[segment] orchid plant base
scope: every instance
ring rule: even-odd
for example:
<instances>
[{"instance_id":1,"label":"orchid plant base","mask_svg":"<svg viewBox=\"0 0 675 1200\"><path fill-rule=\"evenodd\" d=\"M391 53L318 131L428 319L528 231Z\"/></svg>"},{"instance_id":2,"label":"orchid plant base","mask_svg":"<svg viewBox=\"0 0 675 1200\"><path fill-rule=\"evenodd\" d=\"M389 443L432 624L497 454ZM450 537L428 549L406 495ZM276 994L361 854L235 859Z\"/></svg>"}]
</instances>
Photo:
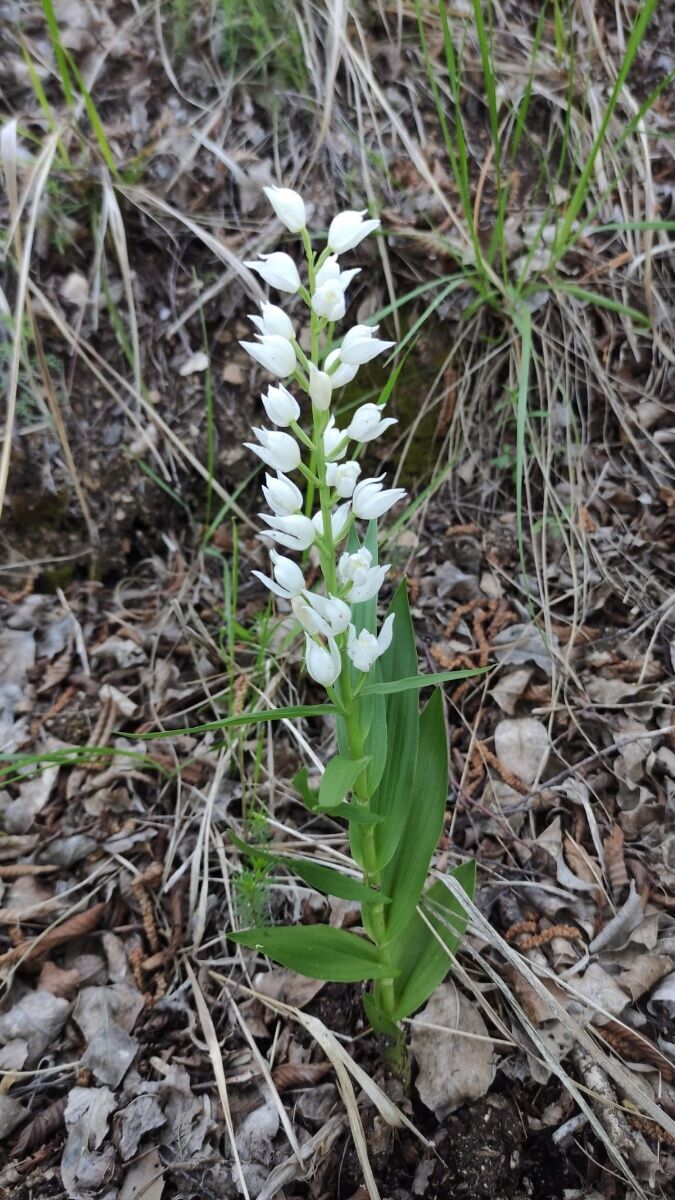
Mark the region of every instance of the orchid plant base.
<instances>
[{"instance_id":1,"label":"orchid plant base","mask_svg":"<svg viewBox=\"0 0 675 1200\"><path fill-rule=\"evenodd\" d=\"M301 235L309 282L305 288L293 258L278 251L246 264L273 287L301 298L310 310L310 353L300 348L291 318L279 306L265 302L253 322L259 331L256 342L242 343L254 359L279 379L292 380L309 398L311 433L303 427L301 403L282 383L271 385L261 402L275 429L254 428L257 441L248 445L276 475L268 474L262 491L271 511L261 515L271 549L272 576L255 572L277 597L289 604L305 635L305 668L326 690L329 702L313 709L335 720L338 752L326 765L319 787L313 790L304 767L293 781L299 797L311 813L347 822L353 866L347 873L325 862L281 855L232 839L259 866L285 866L312 889L360 904L364 936L328 925L258 926L227 935L293 970L321 980L370 982L364 1003L372 1028L391 1038L392 1054L400 1070L405 1060L400 1022L423 1004L446 975L468 917L440 879L426 889L429 868L443 828L448 791L448 756L441 683L474 673L467 671L420 675L405 581L399 586L378 634L377 596L390 567L378 564L377 519L406 495L402 489L383 489L382 477L360 480L359 445L382 435L396 421L381 414L391 386L384 387L381 404L363 404L343 429L336 425L335 393L354 378L360 366L394 345L376 338L373 327L354 325L337 344L334 330L347 308L347 290L358 270L342 270L338 259L380 226L357 211L337 214L329 228L327 247L315 255L302 198L288 188L264 189L278 217L290 232ZM308 588L300 564L279 553L276 547L313 555L320 574L320 591ZM469 896L474 892L474 863L464 863L453 872ZM432 687L431 697L420 712L419 691Z\"/></svg>"}]
</instances>

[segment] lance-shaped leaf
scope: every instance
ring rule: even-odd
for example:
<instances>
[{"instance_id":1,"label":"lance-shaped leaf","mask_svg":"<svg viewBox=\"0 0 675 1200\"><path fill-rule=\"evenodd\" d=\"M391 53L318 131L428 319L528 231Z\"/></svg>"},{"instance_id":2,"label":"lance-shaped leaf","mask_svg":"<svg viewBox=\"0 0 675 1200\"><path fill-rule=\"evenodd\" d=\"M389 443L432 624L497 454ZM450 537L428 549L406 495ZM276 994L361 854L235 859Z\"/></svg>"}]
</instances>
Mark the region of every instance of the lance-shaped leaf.
<instances>
[{"instance_id":1,"label":"lance-shaped leaf","mask_svg":"<svg viewBox=\"0 0 675 1200\"><path fill-rule=\"evenodd\" d=\"M356 760L337 755L328 762L321 780L318 795L318 805L324 809L329 809L344 800L369 762L367 757Z\"/></svg>"},{"instance_id":2,"label":"lance-shaped leaf","mask_svg":"<svg viewBox=\"0 0 675 1200\"><path fill-rule=\"evenodd\" d=\"M253 859L257 859L269 864L285 866L316 891L364 904L373 903L389 903L388 898L377 890L358 880L324 864L301 858L273 853L266 848L247 844L230 829L229 835L232 842L240 852Z\"/></svg>"},{"instance_id":3,"label":"lance-shaped leaf","mask_svg":"<svg viewBox=\"0 0 675 1200\"><path fill-rule=\"evenodd\" d=\"M354 982L393 976L391 965L381 962L379 950L373 943L346 931L325 925L282 927L257 927L226 935L233 941L259 951L292 970L315 979L339 982Z\"/></svg>"},{"instance_id":4,"label":"lance-shaped leaf","mask_svg":"<svg viewBox=\"0 0 675 1200\"><path fill-rule=\"evenodd\" d=\"M373 824L381 822L383 818L371 812L369 808L358 804L342 802L325 809L320 806L318 796L318 790L309 787L307 769L303 766L294 778L293 782L307 808L314 813L324 813L332 818L339 818L359 824Z\"/></svg>"},{"instance_id":5,"label":"lance-shaped leaf","mask_svg":"<svg viewBox=\"0 0 675 1200\"><path fill-rule=\"evenodd\" d=\"M392 963L399 973L394 985L395 989L396 1007L391 1015L393 1020L400 1020L413 1013L425 1002L443 980L451 965L451 960L468 922L468 915L441 881L436 881L426 894L421 904L432 930L416 911L401 933L389 943L388 951ZM461 884L468 896L472 898L475 885L475 863L468 860L451 873ZM443 916L438 916L438 909L443 909ZM430 901L436 911L431 912Z\"/></svg>"},{"instance_id":6,"label":"lance-shaped leaf","mask_svg":"<svg viewBox=\"0 0 675 1200\"><path fill-rule=\"evenodd\" d=\"M385 700L387 736L387 759L377 791L373 797L371 808L386 819L375 830L377 869L382 870L391 859L405 828L408 808L412 801L418 745L418 718L419 702L416 690L392 690ZM392 643L380 661L383 684L391 685L417 672L417 653L407 597L407 586L404 580L397 590L389 610L395 615ZM366 699L372 701L380 697L375 694Z\"/></svg>"},{"instance_id":7,"label":"lance-shaped leaf","mask_svg":"<svg viewBox=\"0 0 675 1200\"><path fill-rule=\"evenodd\" d=\"M417 760L413 786L407 794L405 807L400 813L401 835L394 852L381 875L382 887L393 898L386 914L387 940L397 935L411 919L424 888L431 859L442 832L448 786L448 752L441 691L437 689L419 717L419 736Z\"/></svg>"}]
</instances>

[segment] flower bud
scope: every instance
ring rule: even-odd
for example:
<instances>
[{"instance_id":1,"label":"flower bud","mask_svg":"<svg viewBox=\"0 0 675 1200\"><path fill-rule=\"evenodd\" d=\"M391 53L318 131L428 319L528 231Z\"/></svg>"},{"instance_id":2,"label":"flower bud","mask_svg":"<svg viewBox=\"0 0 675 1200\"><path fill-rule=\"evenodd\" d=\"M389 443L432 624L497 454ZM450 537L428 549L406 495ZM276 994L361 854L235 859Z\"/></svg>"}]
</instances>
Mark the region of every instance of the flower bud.
<instances>
[{"instance_id":1,"label":"flower bud","mask_svg":"<svg viewBox=\"0 0 675 1200\"><path fill-rule=\"evenodd\" d=\"M354 490L351 503L353 512L356 517L370 520L381 516L407 494L404 488L383 489L381 481L384 477L383 475L376 479L374 478L364 480L357 484Z\"/></svg>"},{"instance_id":2,"label":"flower bud","mask_svg":"<svg viewBox=\"0 0 675 1200\"><path fill-rule=\"evenodd\" d=\"M249 319L253 323L260 333L266 335L275 334L292 341L295 335L291 320L282 308L269 302L261 302L261 315L249 315Z\"/></svg>"},{"instance_id":3,"label":"flower bud","mask_svg":"<svg viewBox=\"0 0 675 1200\"><path fill-rule=\"evenodd\" d=\"M335 418L331 415L325 430L323 439L324 443L324 453L326 460L342 459L346 453L348 440L345 434L335 426Z\"/></svg>"},{"instance_id":4,"label":"flower bud","mask_svg":"<svg viewBox=\"0 0 675 1200\"><path fill-rule=\"evenodd\" d=\"M254 452L270 468L286 473L295 469L300 465L301 457L299 445L291 435L275 431L269 431L264 428L253 427L253 431L260 444L244 443L246 447Z\"/></svg>"},{"instance_id":5,"label":"flower bud","mask_svg":"<svg viewBox=\"0 0 675 1200\"><path fill-rule=\"evenodd\" d=\"M268 504L273 513L278 516L286 516L301 512L304 498L299 488L287 477L279 472L276 478L266 474L266 484L261 488Z\"/></svg>"},{"instance_id":6,"label":"flower bud","mask_svg":"<svg viewBox=\"0 0 675 1200\"><path fill-rule=\"evenodd\" d=\"M350 660L357 670L368 672L376 661L390 646L393 635L394 614L390 614L385 620L377 638L364 628L357 637L354 625L350 624L348 637L347 652Z\"/></svg>"},{"instance_id":7,"label":"flower bud","mask_svg":"<svg viewBox=\"0 0 675 1200\"><path fill-rule=\"evenodd\" d=\"M314 364L310 364L309 371L309 393L313 406L320 411L327 411L330 406L332 396L333 386L331 378L327 373L316 368Z\"/></svg>"},{"instance_id":8,"label":"flower bud","mask_svg":"<svg viewBox=\"0 0 675 1200\"><path fill-rule=\"evenodd\" d=\"M278 290L292 294L296 294L302 284L295 262L287 253L277 251L269 254L261 254L260 260L249 260L243 264L250 269L256 271L265 282Z\"/></svg>"},{"instance_id":9,"label":"flower bud","mask_svg":"<svg viewBox=\"0 0 675 1200\"><path fill-rule=\"evenodd\" d=\"M334 489L340 498L349 499L352 495L362 468L357 461L351 460L345 463L330 462L326 465L326 479L329 486Z\"/></svg>"},{"instance_id":10,"label":"flower bud","mask_svg":"<svg viewBox=\"0 0 675 1200\"><path fill-rule=\"evenodd\" d=\"M396 343L379 339L373 336L378 327L373 327L362 325L356 325L349 330L345 336L339 351L341 362L349 365L358 366L370 361L379 354L392 347Z\"/></svg>"},{"instance_id":11,"label":"flower bud","mask_svg":"<svg viewBox=\"0 0 675 1200\"><path fill-rule=\"evenodd\" d=\"M263 188L264 193L272 206L276 215L291 233L299 233L306 225L306 213L304 201L296 191L288 188L270 186Z\"/></svg>"},{"instance_id":12,"label":"flower bud","mask_svg":"<svg viewBox=\"0 0 675 1200\"><path fill-rule=\"evenodd\" d=\"M394 418L381 418L382 407L373 403L366 403L358 408L355 412L350 423L344 431L352 440L363 443L371 441L378 437L388 428L398 421Z\"/></svg>"},{"instance_id":13,"label":"flower bud","mask_svg":"<svg viewBox=\"0 0 675 1200\"><path fill-rule=\"evenodd\" d=\"M306 648L305 663L308 674L317 682L326 687L332 686L339 676L341 669L341 656L334 639L328 638L328 648L313 641L307 633L306 638Z\"/></svg>"},{"instance_id":14,"label":"flower bud","mask_svg":"<svg viewBox=\"0 0 675 1200\"><path fill-rule=\"evenodd\" d=\"M268 417L275 425L285 428L289 426L292 421L298 421L301 414L300 406L296 400L284 386L280 384L268 386L267 395L261 395L262 402Z\"/></svg>"},{"instance_id":15,"label":"flower bud","mask_svg":"<svg viewBox=\"0 0 675 1200\"><path fill-rule=\"evenodd\" d=\"M346 210L336 215L333 219L329 228L328 237L328 246L334 253L339 254L355 247L367 236L380 227L380 221L376 219L362 220L366 210L357 211L353 210Z\"/></svg>"},{"instance_id":16,"label":"flower bud","mask_svg":"<svg viewBox=\"0 0 675 1200\"><path fill-rule=\"evenodd\" d=\"M285 338L279 335L271 334L269 335L257 335L260 344L252 343L243 341L239 343L251 357L272 374L280 378L288 377L295 371L297 364L294 346Z\"/></svg>"}]
</instances>

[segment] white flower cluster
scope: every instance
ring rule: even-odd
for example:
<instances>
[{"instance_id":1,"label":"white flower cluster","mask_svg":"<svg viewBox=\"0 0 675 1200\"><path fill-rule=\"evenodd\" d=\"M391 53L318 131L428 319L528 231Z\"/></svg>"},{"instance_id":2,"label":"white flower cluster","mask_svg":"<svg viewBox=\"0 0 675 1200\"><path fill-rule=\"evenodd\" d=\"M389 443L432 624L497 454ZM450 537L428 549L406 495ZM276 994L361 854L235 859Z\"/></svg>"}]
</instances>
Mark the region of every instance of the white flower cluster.
<instances>
[{"instance_id":1,"label":"white flower cluster","mask_svg":"<svg viewBox=\"0 0 675 1200\"><path fill-rule=\"evenodd\" d=\"M301 235L307 261L308 287L304 286L294 260L285 252L272 252L245 264L277 291L299 296L309 308L312 350L307 356L298 343L293 323L281 307L269 302L262 302L260 314L250 318L257 331L255 341L240 343L250 356L278 380L293 380L311 399L312 437L300 427L301 405L282 382L270 385L260 399L272 428L253 427L256 442L246 444L269 468L262 491L270 511L259 515L268 528L262 536L279 547L298 552L317 547L326 594L310 591L299 564L271 548L272 576L254 572L275 595L287 600L306 634L305 668L314 679L329 689L339 680L345 653L357 670L366 674L392 641L393 615L385 620L377 638L366 629L356 632L350 606L376 597L390 566L374 566L371 553L364 547L352 554L341 548L355 519L378 519L406 494L403 488L383 488L384 475L363 480L357 458L347 458L349 447L374 440L397 421L382 416L382 408L372 402L361 405L341 430L330 410L334 392L353 380L360 366L395 345L377 337L377 327L357 324L348 330L337 347L332 348L334 323L346 316L347 289L361 268L340 269L339 255L353 248L380 226L378 220L364 220L364 212L344 211L330 223L326 248L316 257L307 228L303 197L291 189L270 187L264 190L277 216L290 232ZM297 471L307 486L304 492L288 475ZM319 504L313 514L305 493Z\"/></svg>"}]
</instances>

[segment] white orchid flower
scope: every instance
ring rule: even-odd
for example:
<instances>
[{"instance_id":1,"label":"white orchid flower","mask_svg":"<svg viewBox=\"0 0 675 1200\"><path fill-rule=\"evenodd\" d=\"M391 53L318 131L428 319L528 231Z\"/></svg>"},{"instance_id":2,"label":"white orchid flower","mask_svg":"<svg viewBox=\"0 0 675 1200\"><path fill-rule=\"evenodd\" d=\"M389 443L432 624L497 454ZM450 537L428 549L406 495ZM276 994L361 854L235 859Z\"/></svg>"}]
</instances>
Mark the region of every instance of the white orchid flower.
<instances>
[{"instance_id":1,"label":"white orchid flower","mask_svg":"<svg viewBox=\"0 0 675 1200\"><path fill-rule=\"evenodd\" d=\"M390 614L385 620L377 638L364 628L357 637L354 625L350 623L347 646L347 653L350 660L357 670L365 673L369 671L377 659L382 656L391 644L393 633L394 614Z\"/></svg>"},{"instance_id":2,"label":"white orchid flower","mask_svg":"<svg viewBox=\"0 0 675 1200\"><path fill-rule=\"evenodd\" d=\"M301 594L305 588L305 581L302 571L294 561L287 557L281 555L273 548L270 552L270 558L272 562L274 579L257 570L252 571L252 574L259 578L268 589L281 598L288 600Z\"/></svg>"},{"instance_id":3,"label":"white orchid flower","mask_svg":"<svg viewBox=\"0 0 675 1200\"><path fill-rule=\"evenodd\" d=\"M310 364L309 373L309 393L313 406L320 411L327 411L331 403L333 388L333 382L330 376L325 372L318 369L314 364Z\"/></svg>"},{"instance_id":4,"label":"white orchid flower","mask_svg":"<svg viewBox=\"0 0 675 1200\"><path fill-rule=\"evenodd\" d=\"M376 219L362 220L367 210L358 211L352 210L345 210L334 217L329 228L328 237L328 246L336 255L354 248L366 237L380 227L380 221Z\"/></svg>"},{"instance_id":5,"label":"white orchid flower","mask_svg":"<svg viewBox=\"0 0 675 1200\"><path fill-rule=\"evenodd\" d=\"M333 388L341 387L351 382L355 377L359 367L350 365L341 361L340 354L340 350L337 349L330 352L326 357L324 365L327 372L330 376Z\"/></svg>"},{"instance_id":6,"label":"white orchid flower","mask_svg":"<svg viewBox=\"0 0 675 1200\"><path fill-rule=\"evenodd\" d=\"M286 516L298 513L302 510L304 499L302 492L289 478L279 471L276 478L266 474L266 484L261 488L268 504L273 513L278 516Z\"/></svg>"},{"instance_id":7,"label":"white orchid flower","mask_svg":"<svg viewBox=\"0 0 675 1200\"><path fill-rule=\"evenodd\" d=\"M341 363L358 367L370 361L381 353L395 345L393 341L384 341L374 336L379 326L355 325L346 333L339 351Z\"/></svg>"},{"instance_id":8,"label":"white orchid flower","mask_svg":"<svg viewBox=\"0 0 675 1200\"><path fill-rule=\"evenodd\" d=\"M278 290L292 294L296 294L301 286L301 280L295 262L287 253L277 251L269 254L262 253L259 260L251 260L245 261L244 265L258 273L265 282Z\"/></svg>"},{"instance_id":9,"label":"white orchid flower","mask_svg":"<svg viewBox=\"0 0 675 1200\"><path fill-rule=\"evenodd\" d=\"M253 432L258 439L259 445L252 443L243 443L247 448L253 451L268 467L284 473L297 469L301 461L300 447L295 439L289 434L276 431L269 431L262 427L254 427Z\"/></svg>"},{"instance_id":10,"label":"white orchid flower","mask_svg":"<svg viewBox=\"0 0 675 1200\"><path fill-rule=\"evenodd\" d=\"M315 540L317 532L316 527L311 519L301 514L295 514L283 516L271 516L262 513L258 516L270 527L264 536L285 547L296 551L303 551L309 548Z\"/></svg>"},{"instance_id":11,"label":"white orchid flower","mask_svg":"<svg viewBox=\"0 0 675 1200\"><path fill-rule=\"evenodd\" d=\"M334 508L330 515L331 519L332 539L334 544L338 543L345 534L349 523L350 515L350 504L348 502ZM319 510L315 514L312 520L316 532L321 538L324 534L324 530L323 513Z\"/></svg>"},{"instance_id":12,"label":"white orchid flower","mask_svg":"<svg viewBox=\"0 0 675 1200\"><path fill-rule=\"evenodd\" d=\"M306 598L309 604L328 626L331 635L337 636L342 633L348 628L351 617L351 610L349 604L342 600L331 595L325 596L316 593L306 592Z\"/></svg>"},{"instance_id":13,"label":"white orchid flower","mask_svg":"<svg viewBox=\"0 0 675 1200\"><path fill-rule=\"evenodd\" d=\"M261 397L266 414L273 424L280 427L288 427L292 421L298 422L301 414L300 406L297 401L283 385L269 385L266 395Z\"/></svg>"},{"instance_id":14,"label":"white orchid flower","mask_svg":"<svg viewBox=\"0 0 675 1200\"><path fill-rule=\"evenodd\" d=\"M306 642L305 663L308 674L317 682L326 687L332 686L339 677L342 665L340 652L333 638L329 638L327 648L313 640L307 633Z\"/></svg>"},{"instance_id":15,"label":"white orchid flower","mask_svg":"<svg viewBox=\"0 0 675 1200\"><path fill-rule=\"evenodd\" d=\"M360 464L353 460L343 463L331 462L326 465L326 480L329 486L334 489L340 498L349 499L352 495L361 471Z\"/></svg>"},{"instance_id":16,"label":"white orchid flower","mask_svg":"<svg viewBox=\"0 0 675 1200\"><path fill-rule=\"evenodd\" d=\"M319 316L332 321L338 321L344 317L346 310L346 289L356 275L360 272L360 268L344 271L340 270L336 255L331 255L317 272L315 280L315 288L312 298L311 305L314 312Z\"/></svg>"},{"instance_id":17,"label":"white orchid flower","mask_svg":"<svg viewBox=\"0 0 675 1200\"><path fill-rule=\"evenodd\" d=\"M272 374L280 378L285 378L293 374L297 365L296 354L293 344L284 337L277 334L255 335L258 339L257 343L243 341L239 343L251 357Z\"/></svg>"},{"instance_id":18,"label":"white orchid flower","mask_svg":"<svg viewBox=\"0 0 675 1200\"><path fill-rule=\"evenodd\" d=\"M371 441L380 436L388 428L398 421L394 418L385 418L381 417L382 407L373 403L367 403L360 406L355 412L350 423L343 432L353 440L363 443Z\"/></svg>"},{"instance_id":19,"label":"white orchid flower","mask_svg":"<svg viewBox=\"0 0 675 1200\"><path fill-rule=\"evenodd\" d=\"M283 337L288 340L293 340L295 336L292 322L282 308L269 302L265 301L260 304L261 315L255 315L249 314L248 318L257 329L260 334L267 335L273 334Z\"/></svg>"},{"instance_id":20,"label":"white orchid flower","mask_svg":"<svg viewBox=\"0 0 675 1200\"><path fill-rule=\"evenodd\" d=\"M343 458L347 451L347 438L343 431L339 430L336 425L334 416L331 416L325 430L323 439L324 445L324 454L327 461Z\"/></svg>"},{"instance_id":21,"label":"white orchid flower","mask_svg":"<svg viewBox=\"0 0 675 1200\"><path fill-rule=\"evenodd\" d=\"M303 595L294 597L291 603L292 612L305 631L312 636L330 637L332 632L329 623L310 605L308 596Z\"/></svg>"},{"instance_id":22,"label":"white orchid flower","mask_svg":"<svg viewBox=\"0 0 675 1200\"><path fill-rule=\"evenodd\" d=\"M263 190L276 215L290 232L297 233L306 227L306 213L305 204L301 196L295 191L288 188L273 186L266 186Z\"/></svg>"},{"instance_id":23,"label":"white orchid flower","mask_svg":"<svg viewBox=\"0 0 675 1200\"><path fill-rule=\"evenodd\" d=\"M357 484L354 490L351 503L354 514L358 518L370 520L381 516L406 495L405 489L399 488L383 489L381 481L385 476L366 479Z\"/></svg>"},{"instance_id":24,"label":"white orchid flower","mask_svg":"<svg viewBox=\"0 0 675 1200\"><path fill-rule=\"evenodd\" d=\"M338 579L343 587L349 587L348 595L350 603L360 603L374 598L378 593L390 568L390 563L379 566L372 566L373 556L365 546L357 551L351 554L346 552L342 554L338 562Z\"/></svg>"}]
</instances>

